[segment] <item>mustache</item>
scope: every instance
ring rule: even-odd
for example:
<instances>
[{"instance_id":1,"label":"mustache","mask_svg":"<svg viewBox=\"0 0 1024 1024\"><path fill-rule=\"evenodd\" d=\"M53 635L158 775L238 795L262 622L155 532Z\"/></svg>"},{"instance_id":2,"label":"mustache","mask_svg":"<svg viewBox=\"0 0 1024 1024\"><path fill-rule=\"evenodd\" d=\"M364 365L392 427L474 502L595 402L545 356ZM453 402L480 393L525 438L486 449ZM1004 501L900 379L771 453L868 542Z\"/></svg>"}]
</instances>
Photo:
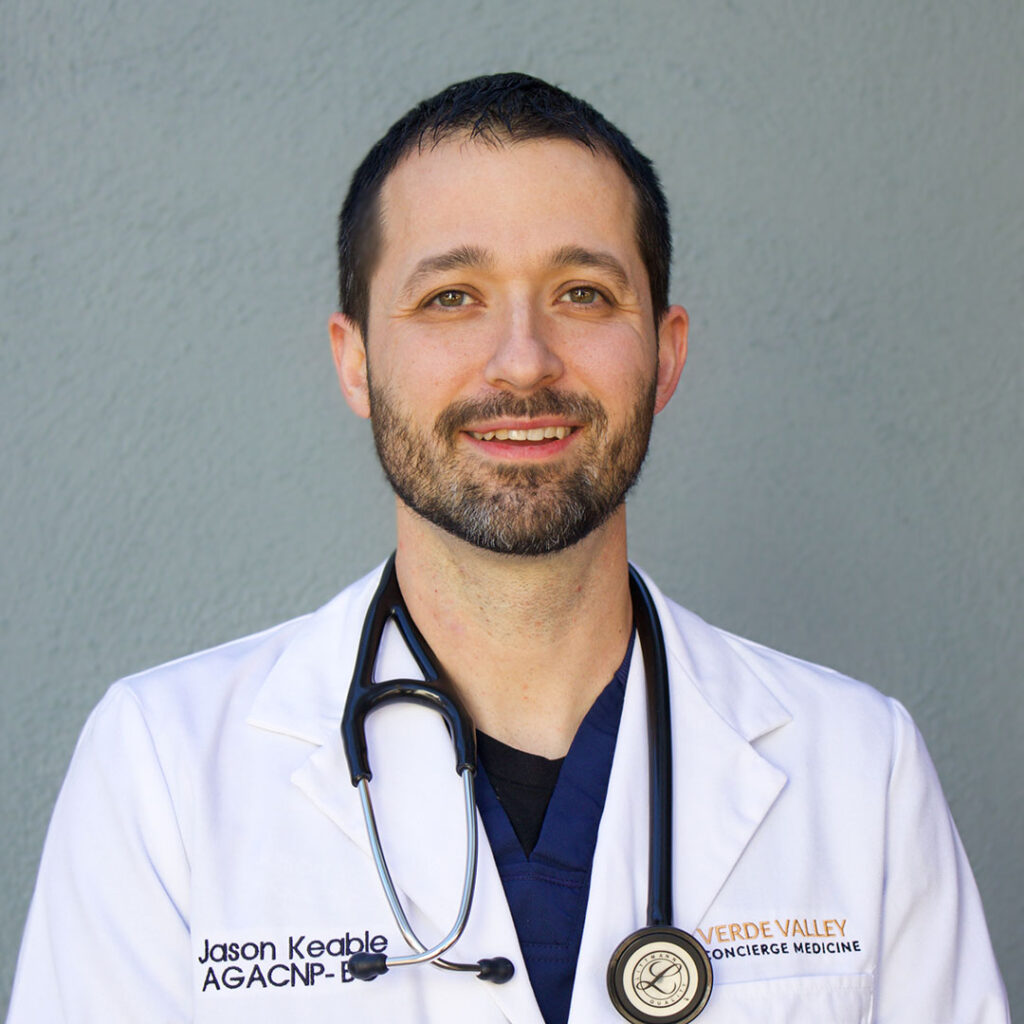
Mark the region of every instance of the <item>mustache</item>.
<instances>
[{"instance_id":1,"label":"mustache","mask_svg":"<svg viewBox=\"0 0 1024 1024\"><path fill-rule=\"evenodd\" d=\"M435 422L434 433L440 440L447 441L470 423L506 417L521 419L554 416L568 419L576 423L591 425L601 429L607 426L607 415L602 405L591 397L573 392L563 392L545 388L526 396L499 393L482 400L464 399L452 403L444 409Z\"/></svg>"}]
</instances>

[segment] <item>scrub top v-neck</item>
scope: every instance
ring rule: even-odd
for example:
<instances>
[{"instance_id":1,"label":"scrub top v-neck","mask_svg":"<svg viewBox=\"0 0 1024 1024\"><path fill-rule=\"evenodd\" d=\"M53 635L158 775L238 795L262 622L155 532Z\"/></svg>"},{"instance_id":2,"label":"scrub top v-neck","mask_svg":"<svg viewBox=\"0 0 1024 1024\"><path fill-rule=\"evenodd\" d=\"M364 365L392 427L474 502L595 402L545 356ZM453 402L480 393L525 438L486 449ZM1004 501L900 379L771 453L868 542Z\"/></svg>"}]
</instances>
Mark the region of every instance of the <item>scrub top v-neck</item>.
<instances>
[{"instance_id":1,"label":"scrub top v-neck","mask_svg":"<svg viewBox=\"0 0 1024 1024\"><path fill-rule=\"evenodd\" d=\"M589 891L594 852L615 749L633 643L631 638L624 660L581 723L561 767L536 845L527 857L482 763L476 777L477 803L501 877L532 986L546 1024L564 1024L568 1016Z\"/></svg>"}]
</instances>

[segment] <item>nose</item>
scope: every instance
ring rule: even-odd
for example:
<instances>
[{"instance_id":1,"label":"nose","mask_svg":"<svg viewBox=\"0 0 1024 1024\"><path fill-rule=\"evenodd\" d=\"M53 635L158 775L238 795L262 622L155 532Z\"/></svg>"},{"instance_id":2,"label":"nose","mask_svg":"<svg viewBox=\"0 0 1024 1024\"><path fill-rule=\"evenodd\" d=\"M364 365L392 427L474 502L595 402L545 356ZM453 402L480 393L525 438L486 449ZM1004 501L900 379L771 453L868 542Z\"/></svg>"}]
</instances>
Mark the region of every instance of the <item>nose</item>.
<instances>
[{"instance_id":1,"label":"nose","mask_svg":"<svg viewBox=\"0 0 1024 1024\"><path fill-rule=\"evenodd\" d=\"M487 382L496 388L518 392L528 392L550 385L563 374L563 363L544 332L534 311L524 302L510 308L495 342L495 346L485 370Z\"/></svg>"}]
</instances>

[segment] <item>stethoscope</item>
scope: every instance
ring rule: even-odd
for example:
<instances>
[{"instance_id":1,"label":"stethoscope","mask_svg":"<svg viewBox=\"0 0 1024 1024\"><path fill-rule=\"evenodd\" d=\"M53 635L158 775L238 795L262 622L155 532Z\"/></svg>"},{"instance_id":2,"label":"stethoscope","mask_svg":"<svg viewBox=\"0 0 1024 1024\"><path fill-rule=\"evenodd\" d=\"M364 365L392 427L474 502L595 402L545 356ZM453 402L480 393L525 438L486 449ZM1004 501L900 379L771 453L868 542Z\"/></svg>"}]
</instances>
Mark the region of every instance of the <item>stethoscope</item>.
<instances>
[{"instance_id":1,"label":"stethoscope","mask_svg":"<svg viewBox=\"0 0 1024 1024\"><path fill-rule=\"evenodd\" d=\"M475 885L478 837L474 781L477 761L475 727L465 708L440 678L433 654L410 616L399 587L392 554L386 565L364 620L352 680L340 727L353 785L358 789L374 864L393 916L412 953L400 957L366 951L351 955L348 968L355 977L370 981L394 967L428 962L445 970L474 972L480 979L500 984L514 976L514 964L503 955L472 963L456 963L442 957L463 933L471 907ZM463 889L456 919L446 936L430 947L417 936L400 901L383 853L369 791L370 771L364 722L370 712L391 701L415 702L437 711L445 719L456 753L456 769L463 782L467 839ZM643 654L646 676L650 804L649 884L646 926L624 938L612 955L607 972L608 995L619 1013L634 1024L685 1024L698 1016L709 999L713 978L707 951L688 933L672 926L672 764L668 672L664 638L651 594L639 574L630 565L629 576L635 624ZM393 620L423 676L423 680L402 679L374 682L373 673L384 629Z\"/></svg>"}]
</instances>

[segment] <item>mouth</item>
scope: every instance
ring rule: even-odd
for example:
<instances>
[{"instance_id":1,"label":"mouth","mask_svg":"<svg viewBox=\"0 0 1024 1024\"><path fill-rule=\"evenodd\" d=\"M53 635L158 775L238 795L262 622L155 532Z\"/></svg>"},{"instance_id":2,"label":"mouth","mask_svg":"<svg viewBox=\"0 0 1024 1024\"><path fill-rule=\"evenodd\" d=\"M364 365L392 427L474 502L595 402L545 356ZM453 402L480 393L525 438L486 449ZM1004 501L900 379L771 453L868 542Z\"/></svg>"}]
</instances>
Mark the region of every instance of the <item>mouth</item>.
<instances>
[{"instance_id":1,"label":"mouth","mask_svg":"<svg viewBox=\"0 0 1024 1024\"><path fill-rule=\"evenodd\" d=\"M496 441L504 441L533 443L564 439L572 433L574 428L565 425L524 428L500 428L480 432L471 430L466 432L476 440L485 442Z\"/></svg>"},{"instance_id":2,"label":"mouth","mask_svg":"<svg viewBox=\"0 0 1024 1024\"><path fill-rule=\"evenodd\" d=\"M469 446L485 457L502 461L544 461L558 457L577 441L582 426L563 423L534 424L522 423L512 425L477 424L480 429L463 428L462 435Z\"/></svg>"}]
</instances>

